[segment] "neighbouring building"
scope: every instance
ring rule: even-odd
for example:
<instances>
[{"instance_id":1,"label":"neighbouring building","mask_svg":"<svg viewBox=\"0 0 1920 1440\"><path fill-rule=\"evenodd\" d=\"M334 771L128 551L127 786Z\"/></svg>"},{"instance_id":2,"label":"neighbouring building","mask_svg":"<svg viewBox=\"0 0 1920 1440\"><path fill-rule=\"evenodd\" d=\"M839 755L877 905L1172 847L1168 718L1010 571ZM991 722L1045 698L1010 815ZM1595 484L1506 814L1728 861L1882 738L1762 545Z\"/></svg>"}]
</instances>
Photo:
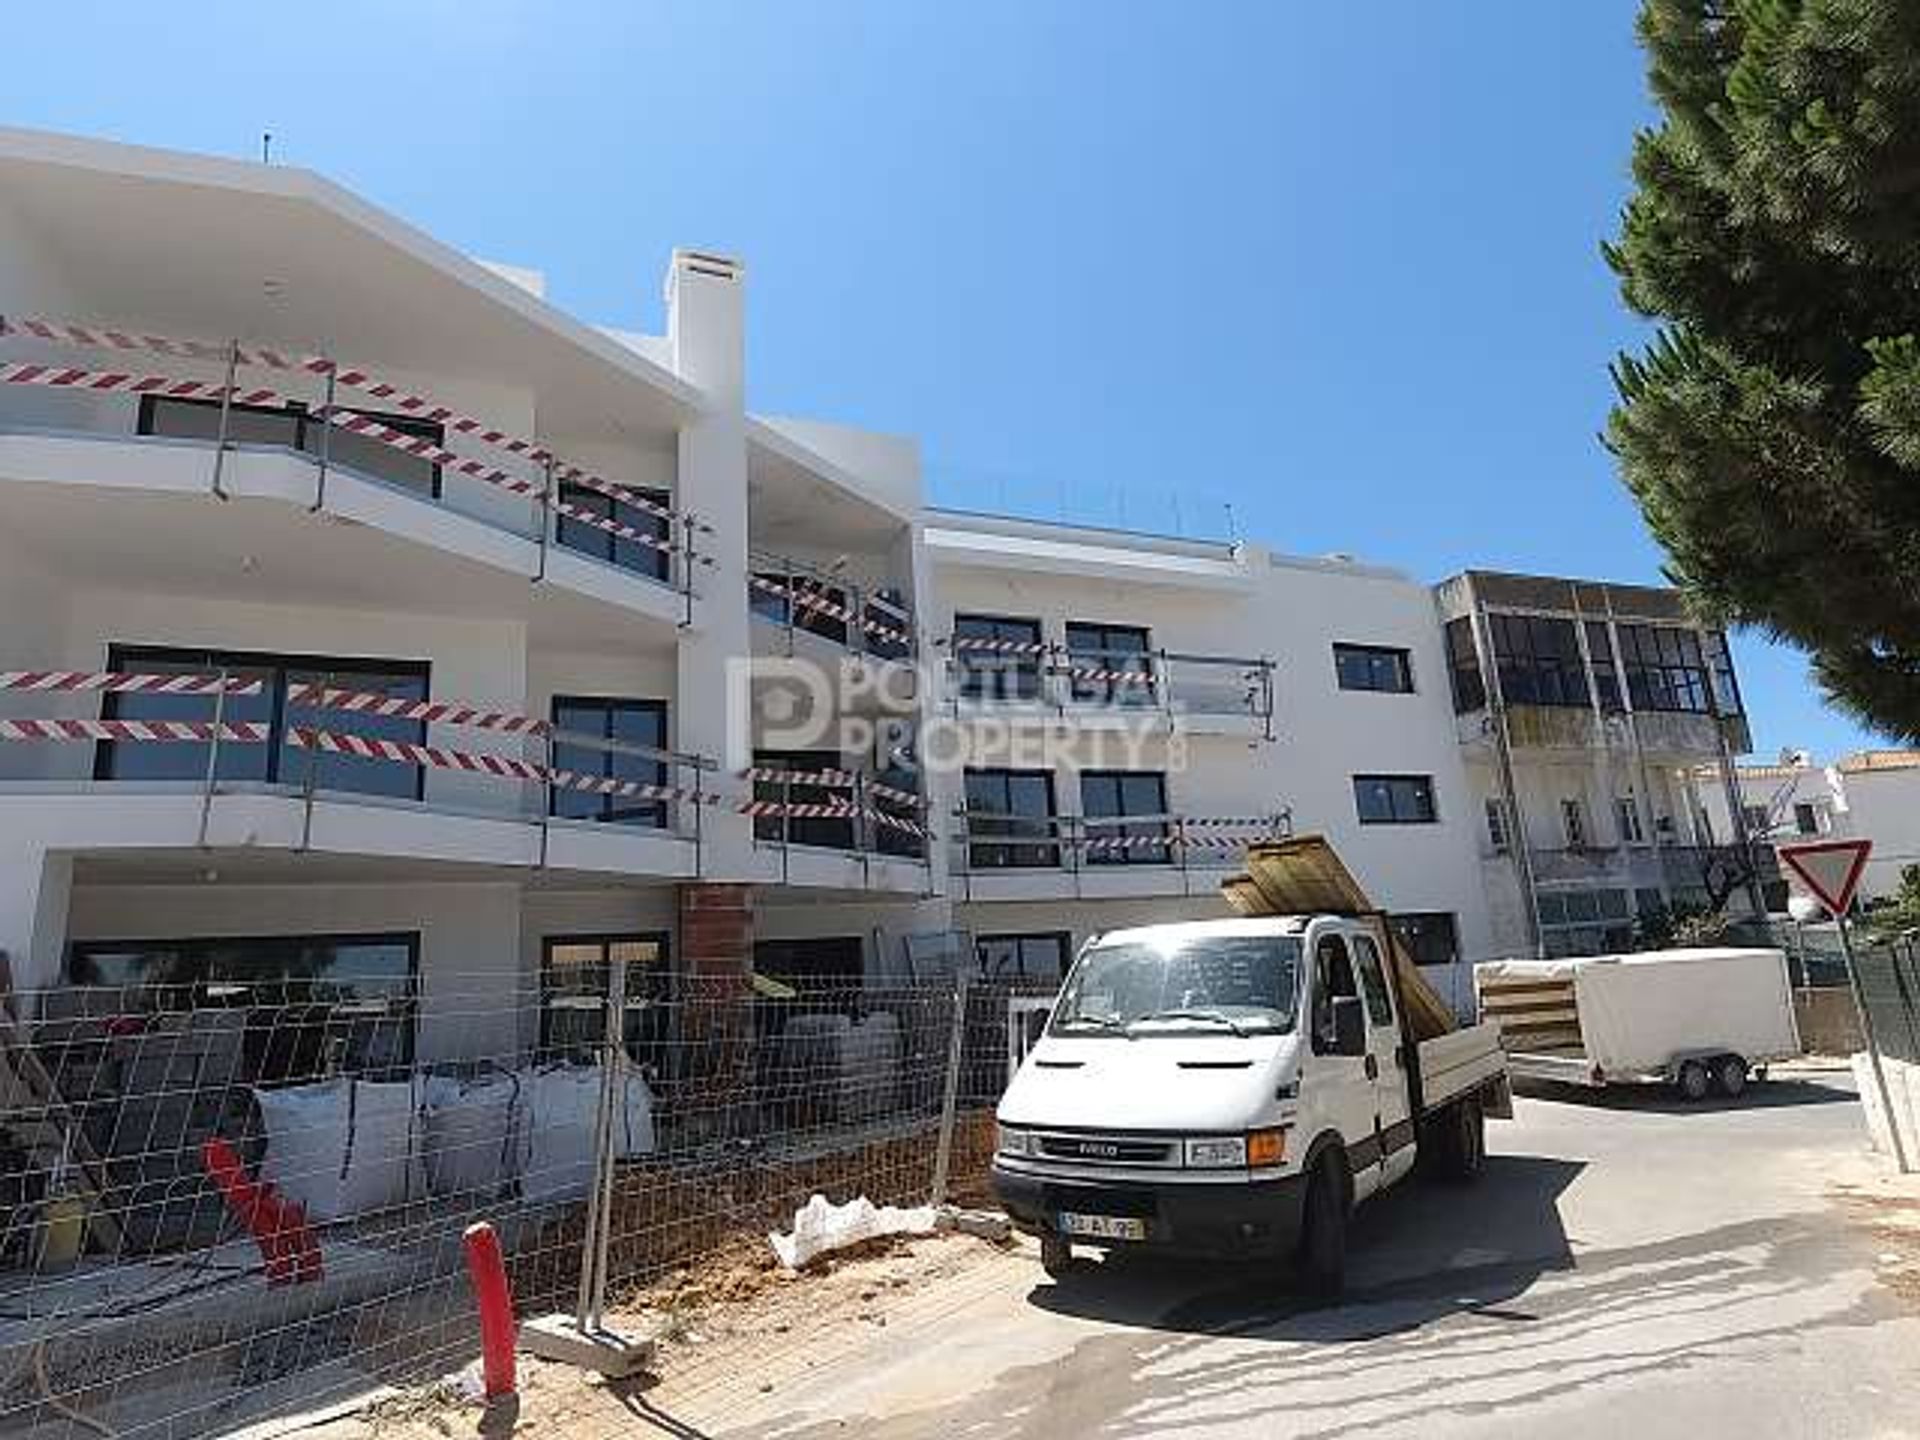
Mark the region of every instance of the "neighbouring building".
<instances>
[{"instance_id":1,"label":"neighbouring building","mask_svg":"<svg viewBox=\"0 0 1920 1440\"><path fill-rule=\"evenodd\" d=\"M1827 765L1817 765L1806 751L1789 751L1771 765L1742 765L1736 770L1742 823L1750 835L1767 845L1813 842L1829 839L1867 839L1874 843L1857 892L1863 904L1888 899L1899 889L1902 870L1920 862L1920 750L1868 750L1848 754ZM1731 830L1727 790L1713 777L1699 776L1699 801L1708 822L1722 834ZM1775 909L1784 907L1784 888L1772 897Z\"/></svg>"},{"instance_id":2,"label":"neighbouring building","mask_svg":"<svg viewBox=\"0 0 1920 1440\"><path fill-rule=\"evenodd\" d=\"M1688 625L1668 591L1469 572L1438 587L1354 560L928 509L911 441L748 411L742 263L685 249L668 264L663 335L595 328L547 303L538 274L474 261L309 172L0 129L0 947L21 989L316 985L350 1003L342 1054L416 1063L565 1049L595 1013L579 1003L624 966L635 1050L666 1064L663 998L758 973L805 992L939 975L964 953L993 977L1050 979L1089 932L1158 916L1218 914L1217 885L1252 838L1319 829L1463 1004L1465 963L1495 955L1616 946L1637 914L1720 886L1740 836L1707 833L1682 779L1747 747L1737 688L1721 637Z\"/></svg>"}]
</instances>

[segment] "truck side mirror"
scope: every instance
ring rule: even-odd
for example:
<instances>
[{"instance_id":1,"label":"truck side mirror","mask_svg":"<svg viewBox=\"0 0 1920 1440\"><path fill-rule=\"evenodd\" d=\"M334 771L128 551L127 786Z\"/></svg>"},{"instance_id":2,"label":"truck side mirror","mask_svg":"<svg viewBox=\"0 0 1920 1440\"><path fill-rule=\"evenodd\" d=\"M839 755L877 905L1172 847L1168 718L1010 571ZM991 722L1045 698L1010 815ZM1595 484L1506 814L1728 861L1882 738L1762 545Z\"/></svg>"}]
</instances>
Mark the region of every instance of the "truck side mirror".
<instances>
[{"instance_id":1,"label":"truck side mirror","mask_svg":"<svg viewBox=\"0 0 1920 1440\"><path fill-rule=\"evenodd\" d=\"M1333 1053L1342 1056L1364 1056L1368 1047L1361 999L1356 996L1339 996L1332 999L1333 1040Z\"/></svg>"}]
</instances>

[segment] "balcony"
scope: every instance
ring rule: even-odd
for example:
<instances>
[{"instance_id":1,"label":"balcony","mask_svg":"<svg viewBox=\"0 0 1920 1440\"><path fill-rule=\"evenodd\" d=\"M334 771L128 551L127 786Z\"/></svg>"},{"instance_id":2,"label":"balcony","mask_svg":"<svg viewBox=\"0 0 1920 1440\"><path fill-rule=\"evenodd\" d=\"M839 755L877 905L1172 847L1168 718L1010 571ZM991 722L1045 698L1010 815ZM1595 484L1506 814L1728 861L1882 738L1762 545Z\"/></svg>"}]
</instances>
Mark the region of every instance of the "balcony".
<instances>
[{"instance_id":1,"label":"balcony","mask_svg":"<svg viewBox=\"0 0 1920 1440\"><path fill-rule=\"evenodd\" d=\"M950 869L962 899L979 900L1140 897L1211 895L1222 879L1242 866L1246 846L1291 835L1291 816L1232 817L1167 813L1110 817L1000 814L964 809L957 811Z\"/></svg>"},{"instance_id":2,"label":"balcony","mask_svg":"<svg viewBox=\"0 0 1920 1440\"><path fill-rule=\"evenodd\" d=\"M160 528L182 528L167 513L182 495L230 501L217 511L195 508L176 568L185 568L200 550L271 552L297 570L302 554L323 547L334 567L395 576L407 566L345 537L357 528L507 572L501 579L535 579L672 623L687 620L696 573L712 564L699 553L704 526L673 510L663 478L673 473L670 447L627 457L655 480L614 481L432 399L321 358L86 330L53 322L8 320L0 328L0 482L17 486L18 538L57 557L82 533L90 570L112 562L119 547L150 567L162 556L125 517L151 514ZM316 548L314 520L333 521L335 530Z\"/></svg>"},{"instance_id":3,"label":"balcony","mask_svg":"<svg viewBox=\"0 0 1920 1440\"><path fill-rule=\"evenodd\" d=\"M744 772L753 785L753 797L745 807L753 819L754 845L767 879L790 885L927 894L933 889L929 858L933 836L926 822L924 798L894 775L883 778L858 770L798 768L764 763Z\"/></svg>"},{"instance_id":4,"label":"balcony","mask_svg":"<svg viewBox=\"0 0 1920 1440\"><path fill-rule=\"evenodd\" d=\"M1083 723L1133 723L1147 717L1174 729L1274 737L1275 665L1271 659L1136 649L1116 650L1070 647L1054 642L1019 643L948 636L949 693L956 713L1070 716Z\"/></svg>"},{"instance_id":5,"label":"balcony","mask_svg":"<svg viewBox=\"0 0 1920 1440\"><path fill-rule=\"evenodd\" d=\"M814 652L861 655L885 662L911 665L919 654L915 618L900 585L867 586L815 568L790 558L758 550L751 553L747 603L754 621L777 632L784 655L795 657Z\"/></svg>"},{"instance_id":6,"label":"balcony","mask_svg":"<svg viewBox=\"0 0 1920 1440\"><path fill-rule=\"evenodd\" d=\"M1689 763L1718 758L1721 752L1715 724L1724 727L1730 749L1738 755L1752 748L1744 715L1720 717L1699 713L1646 710L1596 713L1590 706L1509 704L1506 713L1509 740L1515 751L1578 752L1604 750L1628 756L1637 750L1651 757ZM1491 744L1492 728L1487 711L1477 710L1457 716L1459 737L1463 744Z\"/></svg>"},{"instance_id":7,"label":"balcony","mask_svg":"<svg viewBox=\"0 0 1920 1440\"><path fill-rule=\"evenodd\" d=\"M344 689L319 681L281 687L246 676L116 672L57 677L62 687L18 672L0 675L9 717L1 721L0 809L7 828L54 848L91 853L158 851L271 851L382 858L404 865L443 863L687 878L700 872L704 810L720 801L705 788L713 763L701 757L560 729L544 721L447 702ZM99 694L147 701L140 708L95 718L71 712Z\"/></svg>"},{"instance_id":8,"label":"balcony","mask_svg":"<svg viewBox=\"0 0 1920 1440\"><path fill-rule=\"evenodd\" d=\"M1578 884L1635 889L1665 888L1671 893L1689 893L1733 883L1744 884L1738 852L1731 846L1662 845L1619 848L1535 848L1528 853L1536 885ZM1757 846L1754 855L1757 878L1764 884L1778 878L1778 866L1770 847Z\"/></svg>"}]
</instances>

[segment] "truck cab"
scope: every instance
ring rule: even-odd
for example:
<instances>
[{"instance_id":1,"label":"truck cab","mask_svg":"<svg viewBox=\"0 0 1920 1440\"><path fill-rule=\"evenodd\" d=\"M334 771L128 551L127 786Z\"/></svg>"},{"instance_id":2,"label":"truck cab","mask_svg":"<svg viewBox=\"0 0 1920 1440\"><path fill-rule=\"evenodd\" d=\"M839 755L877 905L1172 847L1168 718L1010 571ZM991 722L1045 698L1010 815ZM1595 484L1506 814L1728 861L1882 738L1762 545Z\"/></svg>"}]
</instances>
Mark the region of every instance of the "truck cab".
<instances>
[{"instance_id":1,"label":"truck cab","mask_svg":"<svg viewBox=\"0 0 1920 1440\"><path fill-rule=\"evenodd\" d=\"M1482 1154L1480 1117L1504 1103L1504 1071L1496 1038L1482 1026L1429 1042L1442 1096L1423 1106L1423 1051L1408 1039L1384 931L1373 916L1318 915L1261 917L1152 926L1108 933L1082 947L1036 1045L1001 1101L993 1177L997 1194L1018 1227L1039 1237L1050 1272L1071 1263L1073 1245L1142 1246L1184 1253L1293 1259L1311 1289L1336 1290L1344 1273L1346 1217L1355 1205L1406 1177L1426 1143L1458 1174L1477 1171Z\"/></svg>"}]
</instances>

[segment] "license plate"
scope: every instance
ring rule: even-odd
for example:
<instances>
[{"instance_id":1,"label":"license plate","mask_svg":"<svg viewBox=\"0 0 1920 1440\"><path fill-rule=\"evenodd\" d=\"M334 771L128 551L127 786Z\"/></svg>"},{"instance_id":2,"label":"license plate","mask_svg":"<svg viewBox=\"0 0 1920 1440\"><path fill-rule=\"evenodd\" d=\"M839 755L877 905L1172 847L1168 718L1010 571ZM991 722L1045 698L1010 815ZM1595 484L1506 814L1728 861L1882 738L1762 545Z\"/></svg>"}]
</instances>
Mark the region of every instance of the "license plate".
<instances>
[{"instance_id":1,"label":"license plate","mask_svg":"<svg viewBox=\"0 0 1920 1440\"><path fill-rule=\"evenodd\" d=\"M1093 1238L1143 1241L1146 1237L1146 1222L1141 1218L1120 1217L1062 1212L1059 1216L1059 1228L1063 1233Z\"/></svg>"}]
</instances>

